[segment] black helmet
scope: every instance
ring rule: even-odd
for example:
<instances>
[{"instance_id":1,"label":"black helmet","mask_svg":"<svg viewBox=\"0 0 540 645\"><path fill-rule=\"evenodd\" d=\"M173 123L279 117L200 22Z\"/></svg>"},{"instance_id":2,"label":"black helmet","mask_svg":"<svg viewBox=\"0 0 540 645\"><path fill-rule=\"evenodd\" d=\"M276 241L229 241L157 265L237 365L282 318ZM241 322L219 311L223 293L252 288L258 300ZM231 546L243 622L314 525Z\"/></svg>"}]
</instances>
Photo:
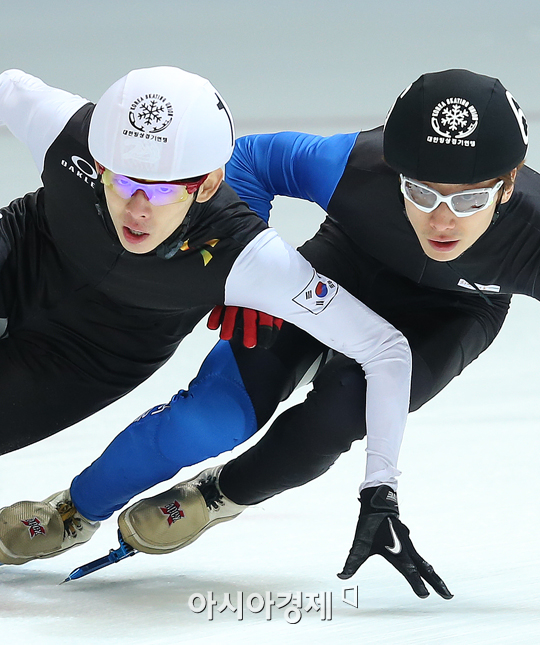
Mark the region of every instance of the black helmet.
<instances>
[{"instance_id":1,"label":"black helmet","mask_svg":"<svg viewBox=\"0 0 540 645\"><path fill-rule=\"evenodd\" d=\"M528 126L523 112L513 97L497 79L464 70L447 70L442 72L424 74L407 88L397 99L387 117L384 128L384 157L390 167L407 177L423 181L454 184L471 184L499 177L512 170L526 157L528 139Z\"/></svg>"}]
</instances>

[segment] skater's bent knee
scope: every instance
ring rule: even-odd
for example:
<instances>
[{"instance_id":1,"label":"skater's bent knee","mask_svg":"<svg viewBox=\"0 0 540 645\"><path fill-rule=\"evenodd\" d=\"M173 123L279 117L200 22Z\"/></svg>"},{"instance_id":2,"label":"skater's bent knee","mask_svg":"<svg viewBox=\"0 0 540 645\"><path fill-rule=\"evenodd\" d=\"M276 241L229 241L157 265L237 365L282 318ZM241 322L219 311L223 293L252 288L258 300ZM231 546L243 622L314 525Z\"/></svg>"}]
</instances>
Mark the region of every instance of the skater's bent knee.
<instances>
[{"instance_id":1,"label":"skater's bent knee","mask_svg":"<svg viewBox=\"0 0 540 645\"><path fill-rule=\"evenodd\" d=\"M161 424L155 436L163 454L173 461L181 457L183 462L197 463L202 460L232 449L252 436L257 428L254 411L249 398L243 387L235 381L219 376L214 376L197 380L187 391L180 391L160 413L166 417L168 422Z\"/></svg>"}]
</instances>

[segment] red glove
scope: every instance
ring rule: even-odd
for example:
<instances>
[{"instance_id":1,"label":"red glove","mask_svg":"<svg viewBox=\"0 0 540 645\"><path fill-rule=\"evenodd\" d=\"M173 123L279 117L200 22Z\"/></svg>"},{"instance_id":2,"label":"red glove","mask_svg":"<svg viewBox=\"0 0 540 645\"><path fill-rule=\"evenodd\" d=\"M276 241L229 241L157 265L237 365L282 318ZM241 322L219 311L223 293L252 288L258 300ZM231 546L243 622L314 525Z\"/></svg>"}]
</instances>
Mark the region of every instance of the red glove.
<instances>
[{"instance_id":1,"label":"red glove","mask_svg":"<svg viewBox=\"0 0 540 645\"><path fill-rule=\"evenodd\" d=\"M274 343L281 328L283 321L270 315L250 309L231 306L221 306L215 306L210 315L207 323L208 329L215 330L221 327L220 338L224 340L230 340L234 337L242 340L244 346L248 348L258 347L267 349Z\"/></svg>"}]
</instances>

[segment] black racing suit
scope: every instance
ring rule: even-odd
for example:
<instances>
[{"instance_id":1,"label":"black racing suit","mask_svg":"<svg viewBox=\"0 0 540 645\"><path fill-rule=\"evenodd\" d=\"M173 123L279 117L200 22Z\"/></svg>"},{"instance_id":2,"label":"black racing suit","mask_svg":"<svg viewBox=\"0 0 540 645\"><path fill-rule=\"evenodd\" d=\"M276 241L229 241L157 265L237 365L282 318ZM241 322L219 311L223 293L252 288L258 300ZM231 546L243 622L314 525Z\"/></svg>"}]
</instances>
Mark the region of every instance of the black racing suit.
<instances>
[{"instance_id":1,"label":"black racing suit","mask_svg":"<svg viewBox=\"0 0 540 645\"><path fill-rule=\"evenodd\" d=\"M0 394L1 399L0 452L7 452L38 441L88 416L132 390L166 362L180 342L215 304L223 302L225 283L233 263L247 243L267 226L247 209L225 183L207 204L194 203L189 212L189 226L177 232L154 252L138 256L126 251L118 240L94 175L86 142L92 104L85 105L70 120L45 154L42 189L15 201L0 211L0 317L8 325L0 345ZM164 257L181 240L189 238L189 248ZM208 247L213 258L206 265L200 251ZM220 239L214 247L204 245L207 241Z\"/></svg>"},{"instance_id":2,"label":"black racing suit","mask_svg":"<svg viewBox=\"0 0 540 645\"><path fill-rule=\"evenodd\" d=\"M382 127L368 132L326 138L290 132L273 135L256 135L241 138L227 167L227 180L261 217L268 217L270 202L275 194L310 199L325 209L328 215L317 234L299 250L320 272L329 275L404 333L410 343L413 359L411 410L416 410L434 396L491 344L503 324L513 292L540 297L540 176L526 166L518 175L514 193L508 203L500 205L488 230L460 257L450 262L438 262L427 258L406 215L397 175L384 162L382 154ZM281 414L257 445L225 466L219 481L225 494L238 503L253 504L282 491L300 485L322 474L353 441L365 437L365 379L360 366L337 354L319 370L306 401ZM288 395L307 365L325 348L286 323L276 344L271 350L245 350L236 342L234 349L237 362L261 425L269 418L278 402Z\"/></svg>"}]
</instances>

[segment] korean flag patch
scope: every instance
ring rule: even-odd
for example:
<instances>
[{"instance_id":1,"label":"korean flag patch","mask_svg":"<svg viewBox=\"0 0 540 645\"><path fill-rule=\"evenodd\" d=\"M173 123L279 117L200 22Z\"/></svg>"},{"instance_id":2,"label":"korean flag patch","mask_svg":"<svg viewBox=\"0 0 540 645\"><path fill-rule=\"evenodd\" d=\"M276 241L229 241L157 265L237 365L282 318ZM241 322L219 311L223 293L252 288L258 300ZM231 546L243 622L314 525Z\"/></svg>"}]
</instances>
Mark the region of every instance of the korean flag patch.
<instances>
[{"instance_id":1,"label":"korean flag patch","mask_svg":"<svg viewBox=\"0 0 540 645\"><path fill-rule=\"evenodd\" d=\"M312 278L306 286L293 300L299 305L314 314L318 314L324 310L330 303L336 295L338 291L338 285L333 281L325 277L320 275L314 271Z\"/></svg>"}]
</instances>

